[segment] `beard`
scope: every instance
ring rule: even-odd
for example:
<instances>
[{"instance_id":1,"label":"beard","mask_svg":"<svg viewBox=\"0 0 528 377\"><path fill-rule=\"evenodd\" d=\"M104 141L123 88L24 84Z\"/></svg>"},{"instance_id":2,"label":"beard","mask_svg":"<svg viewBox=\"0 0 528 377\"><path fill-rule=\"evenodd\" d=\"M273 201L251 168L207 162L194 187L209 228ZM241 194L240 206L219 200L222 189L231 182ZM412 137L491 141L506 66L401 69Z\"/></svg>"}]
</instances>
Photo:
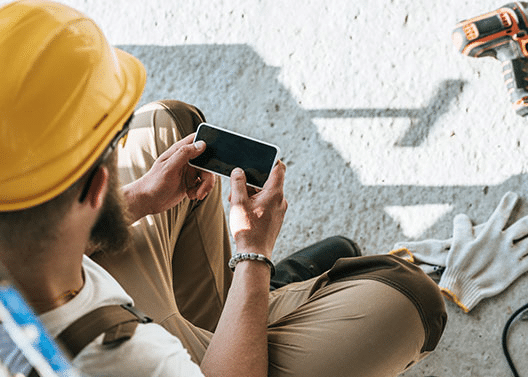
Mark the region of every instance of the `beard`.
<instances>
[{"instance_id":1,"label":"beard","mask_svg":"<svg viewBox=\"0 0 528 377\"><path fill-rule=\"evenodd\" d=\"M116 174L110 174L108 191L98 218L92 229L86 251L87 256L91 256L97 253L114 254L121 252L127 249L131 241L131 237L129 225L129 219L124 200L119 187L119 181Z\"/></svg>"}]
</instances>

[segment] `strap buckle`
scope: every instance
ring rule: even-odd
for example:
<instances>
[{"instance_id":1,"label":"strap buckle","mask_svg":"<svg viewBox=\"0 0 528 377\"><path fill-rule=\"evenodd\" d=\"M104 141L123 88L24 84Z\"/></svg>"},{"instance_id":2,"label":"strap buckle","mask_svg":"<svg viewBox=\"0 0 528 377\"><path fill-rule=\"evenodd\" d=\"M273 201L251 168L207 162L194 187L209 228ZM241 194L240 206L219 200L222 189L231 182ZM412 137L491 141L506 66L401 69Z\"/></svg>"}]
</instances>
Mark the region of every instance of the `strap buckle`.
<instances>
[{"instance_id":1,"label":"strap buckle","mask_svg":"<svg viewBox=\"0 0 528 377\"><path fill-rule=\"evenodd\" d=\"M153 319L144 314L142 311L130 304L121 304L120 306L122 307L137 317L140 323L144 324L153 322Z\"/></svg>"}]
</instances>

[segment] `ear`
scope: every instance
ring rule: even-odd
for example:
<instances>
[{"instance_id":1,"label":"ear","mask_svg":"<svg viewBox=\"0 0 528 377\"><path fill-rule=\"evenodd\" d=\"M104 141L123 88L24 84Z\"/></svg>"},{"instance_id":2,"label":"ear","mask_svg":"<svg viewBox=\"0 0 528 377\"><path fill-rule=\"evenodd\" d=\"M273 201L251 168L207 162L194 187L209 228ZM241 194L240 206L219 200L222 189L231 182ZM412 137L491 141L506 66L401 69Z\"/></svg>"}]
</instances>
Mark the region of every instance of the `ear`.
<instances>
[{"instance_id":1,"label":"ear","mask_svg":"<svg viewBox=\"0 0 528 377\"><path fill-rule=\"evenodd\" d=\"M109 172L107 168L102 166L97 169L90 182L84 202L89 205L94 209L99 209L103 204L106 192L107 192L109 179Z\"/></svg>"}]
</instances>

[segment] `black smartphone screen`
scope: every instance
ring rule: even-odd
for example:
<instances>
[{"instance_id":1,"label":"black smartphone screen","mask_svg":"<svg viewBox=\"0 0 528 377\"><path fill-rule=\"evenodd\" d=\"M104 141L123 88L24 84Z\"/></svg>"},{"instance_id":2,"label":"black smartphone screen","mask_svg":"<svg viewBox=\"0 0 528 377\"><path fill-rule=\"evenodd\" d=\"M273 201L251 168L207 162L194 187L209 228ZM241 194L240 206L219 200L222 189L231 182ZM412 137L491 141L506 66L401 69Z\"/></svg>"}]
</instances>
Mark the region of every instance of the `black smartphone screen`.
<instances>
[{"instance_id":1,"label":"black smartphone screen","mask_svg":"<svg viewBox=\"0 0 528 377\"><path fill-rule=\"evenodd\" d=\"M233 168L240 167L245 171L247 182L250 185L262 188L269 176L277 157L278 151L278 147L260 141L206 124L201 124L196 134L195 141L203 140L206 144L206 150L198 157L190 161L191 165L216 173L229 177Z\"/></svg>"}]
</instances>

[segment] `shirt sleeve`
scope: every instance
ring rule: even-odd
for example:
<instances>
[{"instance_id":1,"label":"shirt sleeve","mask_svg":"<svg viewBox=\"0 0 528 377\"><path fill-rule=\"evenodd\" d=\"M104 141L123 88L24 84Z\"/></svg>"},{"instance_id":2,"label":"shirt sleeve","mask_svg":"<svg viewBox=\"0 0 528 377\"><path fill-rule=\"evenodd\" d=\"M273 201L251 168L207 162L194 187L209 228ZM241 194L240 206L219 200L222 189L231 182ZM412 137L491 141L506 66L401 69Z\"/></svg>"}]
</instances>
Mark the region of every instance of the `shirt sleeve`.
<instances>
[{"instance_id":1,"label":"shirt sleeve","mask_svg":"<svg viewBox=\"0 0 528 377\"><path fill-rule=\"evenodd\" d=\"M85 373L92 376L122 377L146 377L173 377L182 376L189 377L204 377L199 366L192 361L189 354L178 338L172 335L158 324L139 324L132 338L117 346L108 346L102 345L103 334L91 343L73 360L73 364Z\"/></svg>"}]
</instances>

